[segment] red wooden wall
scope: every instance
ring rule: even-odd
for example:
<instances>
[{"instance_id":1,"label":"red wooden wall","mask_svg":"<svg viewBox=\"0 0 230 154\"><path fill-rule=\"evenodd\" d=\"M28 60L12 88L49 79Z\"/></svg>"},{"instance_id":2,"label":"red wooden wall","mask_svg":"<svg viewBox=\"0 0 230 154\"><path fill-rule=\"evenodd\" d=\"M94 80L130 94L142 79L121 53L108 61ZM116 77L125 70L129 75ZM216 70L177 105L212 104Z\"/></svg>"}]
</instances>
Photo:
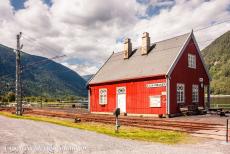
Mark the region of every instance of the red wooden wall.
<instances>
[{"instance_id":1,"label":"red wooden wall","mask_svg":"<svg viewBox=\"0 0 230 154\"><path fill-rule=\"evenodd\" d=\"M155 83L159 83L166 82L166 80L164 76L159 76L161 77L155 77L142 79L132 80L124 82L111 83L96 85L90 85L90 111L93 112L112 112L115 110L116 106L116 88L119 87L126 87L126 110L129 115L129 113L140 114L166 114L166 96L161 96L161 103L162 101L161 107L150 107L150 106L149 96L156 95L161 95L163 94L161 93L166 91L166 87L148 88L145 86L148 84ZM100 105L99 102L99 89L102 88L107 88L107 104L105 105Z\"/></svg>"},{"instance_id":2,"label":"red wooden wall","mask_svg":"<svg viewBox=\"0 0 230 154\"><path fill-rule=\"evenodd\" d=\"M192 84L198 84L199 86L199 104L200 106L204 106L204 88L201 88L199 80L199 78L203 78L204 80L204 84L207 85L209 84L209 80L204 67L198 53L193 40L191 39L180 59L176 65L176 66L171 75L170 86L170 113L177 113L179 112L179 108L177 102L176 93L176 89L177 83L184 83L185 85L185 105L188 105L192 103ZM196 69L190 68L188 66L188 53L190 53L196 55Z\"/></svg>"}]
</instances>

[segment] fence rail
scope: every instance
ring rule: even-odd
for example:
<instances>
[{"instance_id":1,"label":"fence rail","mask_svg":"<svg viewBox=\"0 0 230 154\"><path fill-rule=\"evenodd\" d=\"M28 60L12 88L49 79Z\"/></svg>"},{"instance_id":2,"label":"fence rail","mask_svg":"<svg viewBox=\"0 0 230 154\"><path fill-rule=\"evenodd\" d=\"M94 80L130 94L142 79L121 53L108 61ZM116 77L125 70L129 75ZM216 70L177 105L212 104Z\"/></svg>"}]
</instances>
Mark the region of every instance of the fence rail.
<instances>
[{"instance_id":1,"label":"fence rail","mask_svg":"<svg viewBox=\"0 0 230 154\"><path fill-rule=\"evenodd\" d=\"M77 108L88 109L88 101L66 101L64 102L25 102L23 103L23 107L27 107L42 108ZM16 103L2 104L0 102L0 106L5 107L16 107Z\"/></svg>"},{"instance_id":2,"label":"fence rail","mask_svg":"<svg viewBox=\"0 0 230 154\"><path fill-rule=\"evenodd\" d=\"M40 102L36 103L31 103L31 106L34 107L50 108L83 108L87 109L88 107L88 102L80 103L74 103L76 102L69 103L71 102L65 103L43 103Z\"/></svg>"},{"instance_id":3,"label":"fence rail","mask_svg":"<svg viewBox=\"0 0 230 154\"><path fill-rule=\"evenodd\" d=\"M217 108L230 109L230 104L211 104L212 109L213 108Z\"/></svg>"}]
</instances>

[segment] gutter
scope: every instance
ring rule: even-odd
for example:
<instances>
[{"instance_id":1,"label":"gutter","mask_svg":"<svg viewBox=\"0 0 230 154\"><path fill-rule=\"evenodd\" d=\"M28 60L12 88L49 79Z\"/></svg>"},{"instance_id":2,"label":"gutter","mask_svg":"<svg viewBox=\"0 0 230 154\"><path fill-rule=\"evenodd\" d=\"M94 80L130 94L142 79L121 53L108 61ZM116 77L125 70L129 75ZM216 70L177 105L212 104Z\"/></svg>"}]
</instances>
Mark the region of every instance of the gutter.
<instances>
[{"instance_id":1,"label":"gutter","mask_svg":"<svg viewBox=\"0 0 230 154\"><path fill-rule=\"evenodd\" d=\"M170 81L171 77L167 75L165 76L166 78L166 90L167 96L166 94L167 98L166 96L167 105L166 108L167 106L166 113L168 115L170 115Z\"/></svg>"},{"instance_id":2,"label":"gutter","mask_svg":"<svg viewBox=\"0 0 230 154\"><path fill-rule=\"evenodd\" d=\"M158 75L144 76L137 77L131 78L127 78L115 80L110 80L102 82L99 82L88 84L89 86L92 85L98 85L103 84L116 83L123 82L132 81L145 79L150 78L164 77L166 75L164 74L156 74Z\"/></svg>"}]
</instances>

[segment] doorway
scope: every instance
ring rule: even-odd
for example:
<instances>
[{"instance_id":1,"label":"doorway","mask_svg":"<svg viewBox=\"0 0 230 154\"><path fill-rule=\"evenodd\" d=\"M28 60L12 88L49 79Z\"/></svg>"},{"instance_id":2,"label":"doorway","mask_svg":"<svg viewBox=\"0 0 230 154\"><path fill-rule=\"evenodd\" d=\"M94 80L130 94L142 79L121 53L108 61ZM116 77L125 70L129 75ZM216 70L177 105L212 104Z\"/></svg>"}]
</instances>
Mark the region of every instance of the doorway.
<instances>
[{"instance_id":1,"label":"doorway","mask_svg":"<svg viewBox=\"0 0 230 154\"><path fill-rule=\"evenodd\" d=\"M120 108L120 112L122 113L126 113L126 87L117 87L117 93L116 91L117 95L117 108Z\"/></svg>"}]
</instances>

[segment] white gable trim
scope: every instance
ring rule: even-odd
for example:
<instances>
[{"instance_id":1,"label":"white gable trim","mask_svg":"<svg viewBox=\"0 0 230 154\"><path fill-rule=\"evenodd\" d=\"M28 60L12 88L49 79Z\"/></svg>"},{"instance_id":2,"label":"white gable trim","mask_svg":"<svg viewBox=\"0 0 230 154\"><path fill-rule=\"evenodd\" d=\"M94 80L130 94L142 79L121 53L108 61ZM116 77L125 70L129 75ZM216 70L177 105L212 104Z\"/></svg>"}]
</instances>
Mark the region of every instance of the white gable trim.
<instances>
[{"instance_id":1,"label":"white gable trim","mask_svg":"<svg viewBox=\"0 0 230 154\"><path fill-rule=\"evenodd\" d=\"M202 55L201 54L198 44L193 33L192 34L192 38L197 49L198 53L203 65L207 75L209 79L209 83L211 80L211 78L208 70L206 66Z\"/></svg>"},{"instance_id":2,"label":"white gable trim","mask_svg":"<svg viewBox=\"0 0 230 154\"><path fill-rule=\"evenodd\" d=\"M184 43L179 52L174 61L171 65L169 69L166 74L167 75L170 77L172 72L174 69L177 63L182 55L188 44L190 40L193 33L193 31L191 31L191 32Z\"/></svg>"}]
</instances>

